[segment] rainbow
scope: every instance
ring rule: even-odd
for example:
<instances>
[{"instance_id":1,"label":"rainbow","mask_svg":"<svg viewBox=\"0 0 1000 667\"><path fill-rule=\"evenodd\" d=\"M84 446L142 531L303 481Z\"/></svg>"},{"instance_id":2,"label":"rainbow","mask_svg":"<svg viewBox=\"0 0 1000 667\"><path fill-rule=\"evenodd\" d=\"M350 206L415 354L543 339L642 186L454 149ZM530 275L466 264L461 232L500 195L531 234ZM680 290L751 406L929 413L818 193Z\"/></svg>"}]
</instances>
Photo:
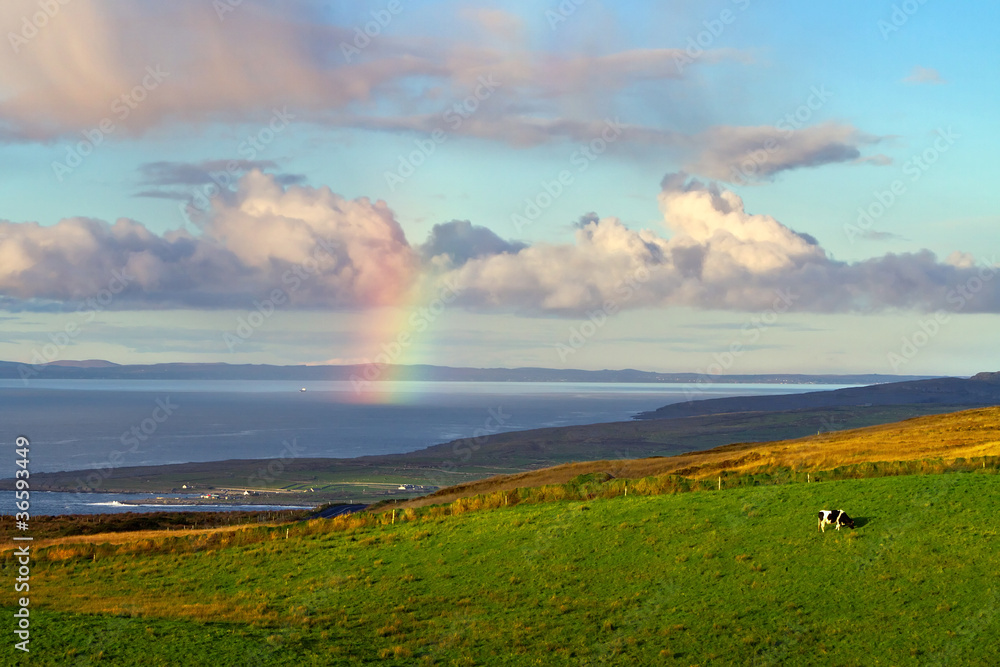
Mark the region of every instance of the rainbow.
<instances>
[{"instance_id":1,"label":"rainbow","mask_svg":"<svg viewBox=\"0 0 1000 667\"><path fill-rule=\"evenodd\" d=\"M398 382L415 379L413 370L399 367L406 365L439 363L443 360L433 359L426 346L419 343L433 335L436 322L461 291L453 284L446 281L432 289L412 289L400 294L400 304L370 309L362 314L351 348L361 351L363 365L352 382L351 400L360 403L405 403L415 398L413 393L399 390Z\"/></svg>"}]
</instances>

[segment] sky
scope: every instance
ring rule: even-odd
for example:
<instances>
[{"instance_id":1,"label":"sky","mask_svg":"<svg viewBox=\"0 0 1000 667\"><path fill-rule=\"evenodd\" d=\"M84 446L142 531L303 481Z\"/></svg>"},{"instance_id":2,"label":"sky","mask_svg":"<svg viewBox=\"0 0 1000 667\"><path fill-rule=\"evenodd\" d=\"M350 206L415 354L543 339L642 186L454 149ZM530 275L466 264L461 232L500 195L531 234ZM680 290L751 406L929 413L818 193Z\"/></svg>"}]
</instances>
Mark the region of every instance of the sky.
<instances>
[{"instance_id":1,"label":"sky","mask_svg":"<svg viewBox=\"0 0 1000 667\"><path fill-rule=\"evenodd\" d=\"M131 2L34 0L0 5L0 300L0 359L36 364L61 359L105 359L118 363L203 362L292 364L381 363L486 367L619 368L698 373L868 373L966 375L997 368L995 346L1000 300L996 193L1000 94L999 5L981 0L951 5L938 1L814 3L745 0L640 2L269 2L258 0Z\"/></svg>"}]
</instances>

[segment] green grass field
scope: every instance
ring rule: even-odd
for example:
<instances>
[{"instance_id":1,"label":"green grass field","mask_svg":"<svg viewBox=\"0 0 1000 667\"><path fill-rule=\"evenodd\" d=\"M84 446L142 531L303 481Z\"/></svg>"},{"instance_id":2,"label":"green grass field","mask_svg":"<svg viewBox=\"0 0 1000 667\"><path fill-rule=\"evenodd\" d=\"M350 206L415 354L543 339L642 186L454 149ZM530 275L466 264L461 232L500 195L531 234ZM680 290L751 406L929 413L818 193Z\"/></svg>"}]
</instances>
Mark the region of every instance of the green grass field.
<instances>
[{"instance_id":1,"label":"green grass field","mask_svg":"<svg viewBox=\"0 0 1000 667\"><path fill-rule=\"evenodd\" d=\"M740 488L722 491L533 504L337 531L324 521L270 529L257 528L223 539L174 537L77 553L53 547L32 566L32 664L266 664L362 664L382 660L395 665L552 664L796 664L837 665L1000 664L1000 583L996 580L1000 475L960 473ZM858 520L857 530L816 532L817 510L843 508ZM3 664L17 660L10 636L0 649ZM3 617L11 624L12 586L5 586ZM3 562L3 578L14 580L9 551Z\"/></svg>"}]
</instances>

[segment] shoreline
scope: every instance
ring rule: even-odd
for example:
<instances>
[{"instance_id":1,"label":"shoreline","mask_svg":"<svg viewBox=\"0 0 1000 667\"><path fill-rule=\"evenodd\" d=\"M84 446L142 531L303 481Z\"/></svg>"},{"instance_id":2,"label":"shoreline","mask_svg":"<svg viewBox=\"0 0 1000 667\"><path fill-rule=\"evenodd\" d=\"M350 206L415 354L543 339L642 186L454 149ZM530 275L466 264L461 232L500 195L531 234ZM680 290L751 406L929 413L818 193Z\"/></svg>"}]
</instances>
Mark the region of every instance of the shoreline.
<instances>
[{"instance_id":1,"label":"shoreline","mask_svg":"<svg viewBox=\"0 0 1000 667\"><path fill-rule=\"evenodd\" d=\"M253 508L257 506L286 506L290 509L313 509L327 503L321 502L307 504L287 502L278 502L282 500L292 500L280 498L267 498L259 496L251 499L213 498L166 498L132 499L120 501L119 505L140 506L225 506Z\"/></svg>"}]
</instances>

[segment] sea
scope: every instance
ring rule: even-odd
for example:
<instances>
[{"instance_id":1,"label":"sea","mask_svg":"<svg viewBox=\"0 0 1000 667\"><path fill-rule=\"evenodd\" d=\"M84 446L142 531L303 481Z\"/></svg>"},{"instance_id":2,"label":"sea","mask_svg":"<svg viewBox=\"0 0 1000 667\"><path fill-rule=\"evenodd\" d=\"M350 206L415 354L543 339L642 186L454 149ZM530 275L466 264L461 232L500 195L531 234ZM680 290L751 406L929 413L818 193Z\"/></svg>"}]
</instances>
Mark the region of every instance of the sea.
<instances>
[{"instance_id":1,"label":"sea","mask_svg":"<svg viewBox=\"0 0 1000 667\"><path fill-rule=\"evenodd\" d=\"M735 396L788 394L837 389L844 385L587 383L385 381L376 384L379 393L358 394L351 382L329 381L103 380L31 380L26 384L19 380L0 380L0 444L0 478L13 478L17 467L14 440L19 435L30 440L29 472L81 471L81 477L123 466L142 466L235 459L268 459L294 456L343 458L408 452L455 439L507 431L630 420L637 413L688 400ZM149 499L144 495L36 492L31 494L33 514L101 513L137 510L121 501ZM0 514L15 513L13 492L1 492ZM192 510L244 509L240 506L190 506ZM165 508L153 505L141 507L142 512Z\"/></svg>"}]
</instances>

